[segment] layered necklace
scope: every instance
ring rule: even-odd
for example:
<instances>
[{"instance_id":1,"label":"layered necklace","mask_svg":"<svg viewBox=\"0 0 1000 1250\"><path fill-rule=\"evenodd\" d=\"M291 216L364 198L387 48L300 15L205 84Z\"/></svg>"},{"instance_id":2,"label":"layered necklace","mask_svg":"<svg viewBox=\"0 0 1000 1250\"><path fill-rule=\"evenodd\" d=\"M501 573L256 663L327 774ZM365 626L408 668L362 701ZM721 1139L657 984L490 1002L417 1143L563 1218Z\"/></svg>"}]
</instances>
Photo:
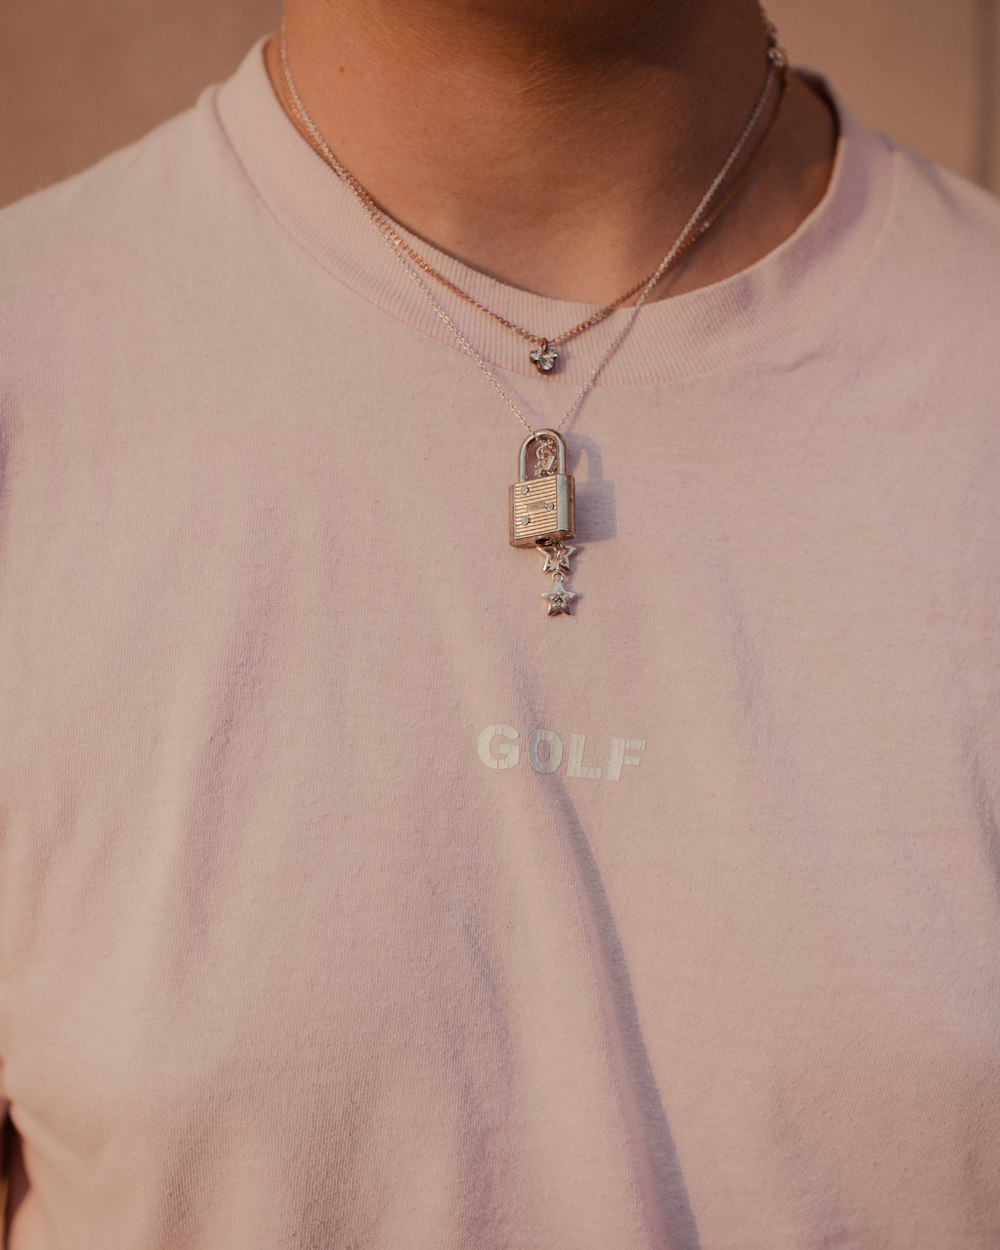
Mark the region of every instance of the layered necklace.
<instances>
[{"instance_id":1,"label":"layered necklace","mask_svg":"<svg viewBox=\"0 0 1000 1250\"><path fill-rule=\"evenodd\" d=\"M408 276L414 281L439 317L528 432L520 447L517 481L508 488L508 541L515 547L537 547L543 558L542 572L551 576L551 588L543 594L549 616L570 615L576 593L567 586L571 559L578 549L567 544L575 532L575 490L573 477L567 472L566 449L561 432L577 411L609 359L628 334L653 289L678 258L705 235L747 179L775 125L787 86L788 62L771 21L761 12L767 38L767 67L763 86L747 119L712 182L657 268L646 278L578 324L551 336L542 336L501 316L444 276L416 251L353 174L338 160L306 108L290 69L284 15L279 30L279 50L288 111L313 148L349 187ZM551 428L535 428L432 291L423 275L531 344L529 360L545 376L558 367L559 345L599 324L635 296L621 327L596 363L560 421ZM776 85L778 95L769 120L752 147L747 150ZM743 166L730 177L745 152Z\"/></svg>"}]
</instances>

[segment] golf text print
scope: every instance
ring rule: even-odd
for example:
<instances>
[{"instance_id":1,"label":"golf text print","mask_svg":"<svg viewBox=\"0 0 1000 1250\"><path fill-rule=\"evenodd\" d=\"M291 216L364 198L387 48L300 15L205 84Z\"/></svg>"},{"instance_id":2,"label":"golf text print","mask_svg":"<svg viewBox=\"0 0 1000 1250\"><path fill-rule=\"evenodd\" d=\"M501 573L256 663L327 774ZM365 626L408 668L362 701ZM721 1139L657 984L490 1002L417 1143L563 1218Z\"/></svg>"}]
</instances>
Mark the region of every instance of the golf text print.
<instances>
[{"instance_id":1,"label":"golf text print","mask_svg":"<svg viewBox=\"0 0 1000 1250\"><path fill-rule=\"evenodd\" d=\"M602 759L602 767L586 760L588 749L585 735L573 733L569 736L568 747L558 735L548 729L538 728L529 735L525 744L528 763L536 773L553 774L565 763L565 775L570 778L602 779L619 782L625 769L638 766L646 743L641 739L612 737L606 754L595 755L593 759ZM505 724L488 725L478 736L478 754L483 764L492 769L505 770L517 767L521 759L521 735L517 729Z\"/></svg>"}]
</instances>

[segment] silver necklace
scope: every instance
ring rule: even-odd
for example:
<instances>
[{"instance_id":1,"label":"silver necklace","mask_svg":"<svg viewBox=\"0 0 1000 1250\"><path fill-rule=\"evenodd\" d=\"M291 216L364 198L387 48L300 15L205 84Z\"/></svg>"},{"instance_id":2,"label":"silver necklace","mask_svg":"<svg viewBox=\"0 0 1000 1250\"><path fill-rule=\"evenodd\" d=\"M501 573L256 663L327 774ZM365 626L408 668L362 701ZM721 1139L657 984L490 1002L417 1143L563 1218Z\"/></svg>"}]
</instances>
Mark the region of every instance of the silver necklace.
<instances>
[{"instance_id":1,"label":"silver necklace","mask_svg":"<svg viewBox=\"0 0 1000 1250\"><path fill-rule=\"evenodd\" d=\"M560 432L574 416L606 364L628 334L651 292L686 246L693 232L698 229L712 201L731 171L761 118L775 78L787 72L787 57L778 42L776 28L761 9L768 42L765 82L752 110L724 162L666 255L643 287L622 326L599 359L558 424L551 428L535 429L483 359L455 324L398 244L398 234L385 232L376 216L386 217L367 193L333 153L302 100L289 65L285 14L279 27L279 51L285 87L302 124L325 161L351 189L389 249L423 293L439 317L528 432L520 448L518 481L509 488L509 542L516 547L536 547L543 557L543 572L552 575L553 587L542 596L548 603L548 616L568 614L576 593L565 584L576 548L565 544L575 533L575 493L573 477L566 472L566 447ZM534 454L534 475L528 467L529 451Z\"/></svg>"}]
</instances>

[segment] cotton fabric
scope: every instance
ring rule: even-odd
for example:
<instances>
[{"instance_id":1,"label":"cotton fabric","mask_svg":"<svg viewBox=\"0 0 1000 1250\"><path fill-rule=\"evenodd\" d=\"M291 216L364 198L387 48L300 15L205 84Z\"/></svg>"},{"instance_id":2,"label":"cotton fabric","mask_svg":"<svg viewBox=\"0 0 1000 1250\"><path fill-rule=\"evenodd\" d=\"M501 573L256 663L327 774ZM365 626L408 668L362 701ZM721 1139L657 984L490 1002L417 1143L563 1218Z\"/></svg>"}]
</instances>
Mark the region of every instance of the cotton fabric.
<instances>
[{"instance_id":1,"label":"cotton fabric","mask_svg":"<svg viewBox=\"0 0 1000 1250\"><path fill-rule=\"evenodd\" d=\"M348 191L299 137L270 91L258 42L232 78L138 144L0 215L0 409L5 449L0 540L0 1105L10 1117L8 1250L992 1250L1000 1243L1000 617L998 452L1000 209L992 197L863 127L841 103L836 168L824 200L783 246L729 281L647 306L566 433L579 515L573 616L548 617L539 555L508 546L506 507L523 430L400 267ZM621 319L569 343L565 372L538 377L519 338L451 298L450 312L543 426L556 423ZM589 309L512 290L426 247L432 261L498 312L553 333Z\"/></svg>"}]
</instances>

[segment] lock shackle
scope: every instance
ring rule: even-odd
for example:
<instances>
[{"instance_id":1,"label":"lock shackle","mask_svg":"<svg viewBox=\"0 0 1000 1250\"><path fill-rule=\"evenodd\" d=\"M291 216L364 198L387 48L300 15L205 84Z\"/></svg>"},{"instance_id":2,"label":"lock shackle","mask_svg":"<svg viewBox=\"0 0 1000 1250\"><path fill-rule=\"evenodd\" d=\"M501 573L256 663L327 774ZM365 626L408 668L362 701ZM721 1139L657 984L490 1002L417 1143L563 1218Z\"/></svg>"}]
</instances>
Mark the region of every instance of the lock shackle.
<instances>
[{"instance_id":1,"label":"lock shackle","mask_svg":"<svg viewBox=\"0 0 1000 1250\"><path fill-rule=\"evenodd\" d=\"M527 460L528 450L532 443L539 440L553 441L557 447L558 463L557 473L565 475L566 471L566 449L564 441L557 431L546 429L540 429L533 432L523 441L520 452L520 481L527 481Z\"/></svg>"}]
</instances>

